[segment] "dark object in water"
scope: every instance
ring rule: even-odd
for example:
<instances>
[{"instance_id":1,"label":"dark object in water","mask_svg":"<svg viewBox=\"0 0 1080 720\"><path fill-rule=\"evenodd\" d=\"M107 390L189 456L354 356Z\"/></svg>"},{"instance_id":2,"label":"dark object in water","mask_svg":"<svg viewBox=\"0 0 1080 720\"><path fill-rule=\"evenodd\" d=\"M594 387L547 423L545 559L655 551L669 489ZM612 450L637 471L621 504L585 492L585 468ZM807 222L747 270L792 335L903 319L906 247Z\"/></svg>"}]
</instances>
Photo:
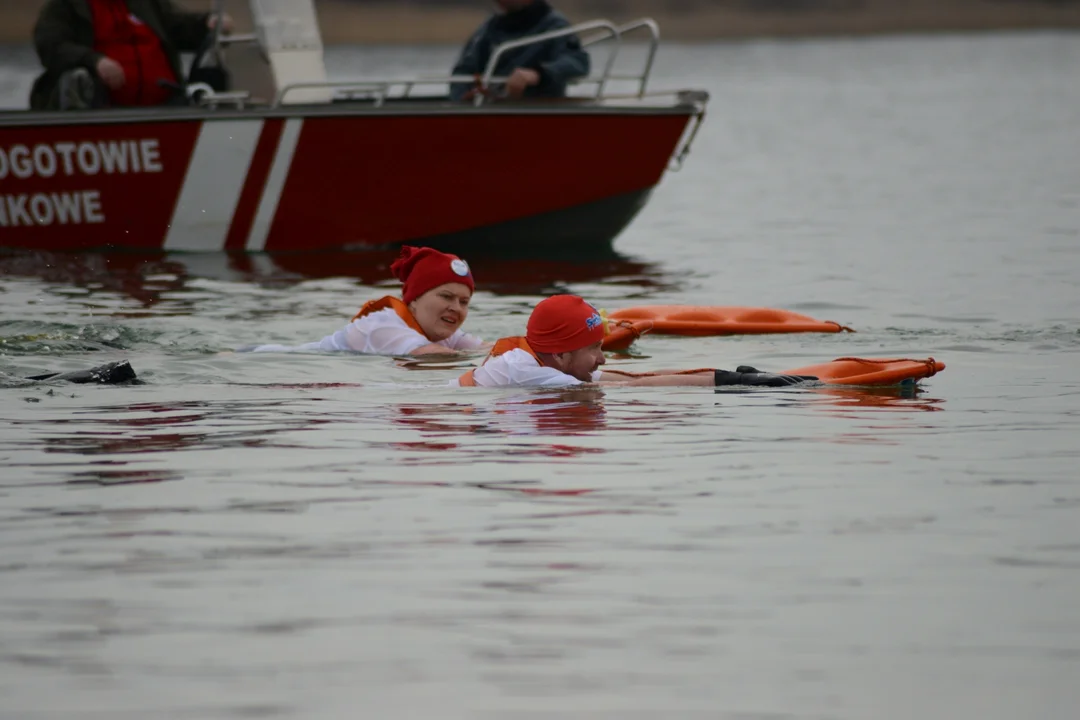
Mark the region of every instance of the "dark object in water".
<instances>
[{"instance_id":1,"label":"dark object in water","mask_svg":"<svg viewBox=\"0 0 1080 720\"><path fill-rule=\"evenodd\" d=\"M52 381L59 380L75 383L117 384L137 380L137 375L128 360L122 360L109 363L83 370L72 371L64 373L48 373L29 377L26 379L38 381L48 380Z\"/></svg>"}]
</instances>

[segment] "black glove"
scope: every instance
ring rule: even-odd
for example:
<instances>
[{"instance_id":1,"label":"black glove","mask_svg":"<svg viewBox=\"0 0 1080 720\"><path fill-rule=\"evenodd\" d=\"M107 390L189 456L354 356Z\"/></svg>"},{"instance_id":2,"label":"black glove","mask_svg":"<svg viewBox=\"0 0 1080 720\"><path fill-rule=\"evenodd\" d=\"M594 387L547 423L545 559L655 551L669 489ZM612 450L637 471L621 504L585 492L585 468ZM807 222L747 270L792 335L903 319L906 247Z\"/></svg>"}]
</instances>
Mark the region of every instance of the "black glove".
<instances>
[{"instance_id":1,"label":"black glove","mask_svg":"<svg viewBox=\"0 0 1080 720\"><path fill-rule=\"evenodd\" d=\"M804 375L788 375L775 375L776 377L791 378L796 378L800 381L805 382L815 382L820 381L820 378L816 376ZM767 374L751 366L738 366L735 371L741 373L763 374Z\"/></svg>"},{"instance_id":2,"label":"black glove","mask_svg":"<svg viewBox=\"0 0 1080 720\"><path fill-rule=\"evenodd\" d=\"M781 375L762 372L750 366L740 366L734 371L729 371L718 369L714 371L714 386L721 386L737 385L741 386L780 387L795 385L803 382L819 380L816 376L803 376Z\"/></svg>"}]
</instances>

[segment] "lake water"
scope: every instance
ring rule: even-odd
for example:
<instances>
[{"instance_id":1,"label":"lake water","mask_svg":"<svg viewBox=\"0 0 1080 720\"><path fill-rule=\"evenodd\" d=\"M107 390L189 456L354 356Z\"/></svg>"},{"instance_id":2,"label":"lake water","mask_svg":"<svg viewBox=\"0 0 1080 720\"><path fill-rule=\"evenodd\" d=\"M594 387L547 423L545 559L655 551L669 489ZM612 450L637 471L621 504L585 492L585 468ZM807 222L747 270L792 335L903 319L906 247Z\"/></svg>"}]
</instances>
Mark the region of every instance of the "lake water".
<instances>
[{"instance_id":1,"label":"lake water","mask_svg":"<svg viewBox=\"0 0 1080 720\"><path fill-rule=\"evenodd\" d=\"M480 282L468 328L488 339L520 332L529 309L544 293L572 290L607 308L666 303L776 306L851 325L857 334L685 339L648 336L617 367L753 365L775 371L845 355L935 357L949 365L914 397L818 390L723 392L687 388L559 392L473 391L442 387L461 367L405 368L388 358L227 354L239 344L314 340L340 327L363 301L388 291L385 254L279 264L267 259L0 256L0 605L0 716L6 720L190 718L716 718L747 720L1074 717L1080 698L1080 47L1076 33L1027 33L662 47L653 86L705 88L712 93L709 115L683 171L667 175L646 209L616 242L617 258L592 262L504 262L470 257ZM443 69L455 48L333 49L330 70L396 74ZM131 387L23 386L14 377L129 358L147 384ZM36 68L28 49L0 50L0 105L20 106Z\"/></svg>"}]
</instances>

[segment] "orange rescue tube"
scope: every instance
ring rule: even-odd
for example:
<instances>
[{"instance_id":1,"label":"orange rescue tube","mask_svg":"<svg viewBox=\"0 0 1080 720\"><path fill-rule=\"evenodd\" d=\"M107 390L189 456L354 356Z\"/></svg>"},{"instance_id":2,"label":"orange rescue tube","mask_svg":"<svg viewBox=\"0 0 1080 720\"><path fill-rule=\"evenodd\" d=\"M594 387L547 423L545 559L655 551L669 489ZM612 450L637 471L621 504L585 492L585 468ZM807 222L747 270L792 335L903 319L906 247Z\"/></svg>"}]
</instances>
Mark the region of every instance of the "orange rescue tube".
<instances>
[{"instance_id":1,"label":"orange rescue tube","mask_svg":"<svg viewBox=\"0 0 1080 720\"><path fill-rule=\"evenodd\" d=\"M602 342L602 349L606 351L622 351L628 349L639 337L652 329L653 323L649 321L632 322L628 321L605 321L605 336Z\"/></svg>"},{"instance_id":2,"label":"orange rescue tube","mask_svg":"<svg viewBox=\"0 0 1080 720\"><path fill-rule=\"evenodd\" d=\"M830 362L783 371L783 375L810 375L818 377L824 383L842 385L880 386L897 385L907 381L915 381L932 376L944 369L945 364L931 357L924 360L844 357L836 359Z\"/></svg>"},{"instance_id":3,"label":"orange rescue tube","mask_svg":"<svg viewBox=\"0 0 1080 720\"><path fill-rule=\"evenodd\" d=\"M656 333L691 336L704 336L816 332L821 333L854 332L849 328L833 321L822 321L790 311L767 308L710 306L654 305L626 308L612 311L606 315L611 321L652 322L651 330Z\"/></svg>"}]
</instances>

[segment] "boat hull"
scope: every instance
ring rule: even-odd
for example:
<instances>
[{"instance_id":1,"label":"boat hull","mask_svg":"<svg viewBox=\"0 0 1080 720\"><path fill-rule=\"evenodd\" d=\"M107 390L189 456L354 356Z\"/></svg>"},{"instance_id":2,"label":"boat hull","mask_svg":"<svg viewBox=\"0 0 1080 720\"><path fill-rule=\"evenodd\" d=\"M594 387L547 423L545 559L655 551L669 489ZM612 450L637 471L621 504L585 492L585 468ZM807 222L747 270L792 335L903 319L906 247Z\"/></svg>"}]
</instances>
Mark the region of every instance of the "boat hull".
<instances>
[{"instance_id":1,"label":"boat hull","mask_svg":"<svg viewBox=\"0 0 1080 720\"><path fill-rule=\"evenodd\" d=\"M689 103L663 108L556 107L530 110L464 110L432 108L354 111L312 108L290 114L248 111L199 113L185 111L41 114L21 113L0 117L0 246L62 251L108 248L178 252L296 252L385 247L411 241L466 251L472 248L513 252L561 249L603 249L632 220L664 173L699 106Z\"/></svg>"}]
</instances>

